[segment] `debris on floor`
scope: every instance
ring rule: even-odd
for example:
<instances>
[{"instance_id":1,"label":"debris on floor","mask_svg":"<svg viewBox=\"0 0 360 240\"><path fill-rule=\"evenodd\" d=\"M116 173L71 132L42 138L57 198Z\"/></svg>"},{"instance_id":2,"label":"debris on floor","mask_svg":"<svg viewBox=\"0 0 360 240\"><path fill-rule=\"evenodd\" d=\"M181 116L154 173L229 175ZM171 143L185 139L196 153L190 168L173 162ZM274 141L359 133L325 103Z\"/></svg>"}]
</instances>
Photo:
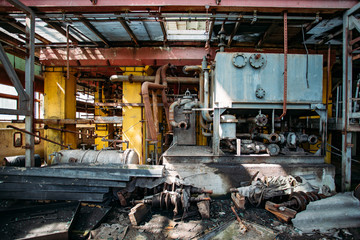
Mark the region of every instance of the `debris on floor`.
<instances>
[{"instance_id":1,"label":"debris on floor","mask_svg":"<svg viewBox=\"0 0 360 240\"><path fill-rule=\"evenodd\" d=\"M295 227L299 229L305 233L311 233L317 230L321 232L327 232L331 229L338 228L351 228L360 227L360 201L356 198L354 196L352 192L348 192L344 193L339 193L334 196L324 199L318 201L312 202L308 205L306 211L300 212L296 216L292 221Z\"/></svg>"}]
</instances>

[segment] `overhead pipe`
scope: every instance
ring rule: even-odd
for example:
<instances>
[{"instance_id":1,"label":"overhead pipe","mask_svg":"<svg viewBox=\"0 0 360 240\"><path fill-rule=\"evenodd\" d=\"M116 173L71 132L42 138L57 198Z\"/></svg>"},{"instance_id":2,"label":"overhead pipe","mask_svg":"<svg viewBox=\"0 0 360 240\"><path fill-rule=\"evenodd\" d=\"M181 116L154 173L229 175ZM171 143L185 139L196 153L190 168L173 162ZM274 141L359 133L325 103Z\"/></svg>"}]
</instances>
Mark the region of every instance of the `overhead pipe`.
<instances>
[{"instance_id":1,"label":"overhead pipe","mask_svg":"<svg viewBox=\"0 0 360 240\"><path fill-rule=\"evenodd\" d=\"M144 76L124 75L113 75L110 77L110 81L114 83L115 82L126 82L124 81L133 82L155 82L156 76ZM199 84L199 80L198 78L184 77L166 77L162 79L166 81L168 83L175 83L194 84Z\"/></svg>"}]
</instances>

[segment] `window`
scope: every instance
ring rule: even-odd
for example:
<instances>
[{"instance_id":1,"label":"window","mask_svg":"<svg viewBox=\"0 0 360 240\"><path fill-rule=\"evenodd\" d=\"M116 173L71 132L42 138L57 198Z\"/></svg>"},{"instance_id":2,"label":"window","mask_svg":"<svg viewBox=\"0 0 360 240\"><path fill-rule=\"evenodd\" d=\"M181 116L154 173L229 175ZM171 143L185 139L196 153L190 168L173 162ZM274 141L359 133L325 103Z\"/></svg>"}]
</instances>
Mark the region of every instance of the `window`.
<instances>
[{"instance_id":1,"label":"window","mask_svg":"<svg viewBox=\"0 0 360 240\"><path fill-rule=\"evenodd\" d=\"M21 147L22 145L22 133L20 132L15 132L13 136L13 146L16 147Z\"/></svg>"}]
</instances>

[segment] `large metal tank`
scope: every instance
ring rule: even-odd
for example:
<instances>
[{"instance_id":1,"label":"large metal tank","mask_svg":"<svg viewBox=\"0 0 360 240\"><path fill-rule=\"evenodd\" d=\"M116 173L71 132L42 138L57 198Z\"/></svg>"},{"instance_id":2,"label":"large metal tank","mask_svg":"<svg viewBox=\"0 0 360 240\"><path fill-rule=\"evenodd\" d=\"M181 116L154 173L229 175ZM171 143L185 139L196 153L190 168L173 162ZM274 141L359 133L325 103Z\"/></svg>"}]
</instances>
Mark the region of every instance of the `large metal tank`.
<instances>
[{"instance_id":1,"label":"large metal tank","mask_svg":"<svg viewBox=\"0 0 360 240\"><path fill-rule=\"evenodd\" d=\"M78 149L76 150L62 150L58 152L54 153L53 163L88 163L111 164L139 164L139 158L137 153L132 149L126 149L125 151L113 150L84 150Z\"/></svg>"},{"instance_id":2,"label":"large metal tank","mask_svg":"<svg viewBox=\"0 0 360 240\"><path fill-rule=\"evenodd\" d=\"M264 107L272 103L273 106L268 108L282 108L284 96L284 54L250 53L226 53L222 52L217 54L215 59L214 102L219 104L220 107L231 108L249 108ZM288 104L303 105L307 109L310 104L315 104L322 103L322 68L323 62L322 55L314 55L288 54L287 102Z\"/></svg>"}]
</instances>

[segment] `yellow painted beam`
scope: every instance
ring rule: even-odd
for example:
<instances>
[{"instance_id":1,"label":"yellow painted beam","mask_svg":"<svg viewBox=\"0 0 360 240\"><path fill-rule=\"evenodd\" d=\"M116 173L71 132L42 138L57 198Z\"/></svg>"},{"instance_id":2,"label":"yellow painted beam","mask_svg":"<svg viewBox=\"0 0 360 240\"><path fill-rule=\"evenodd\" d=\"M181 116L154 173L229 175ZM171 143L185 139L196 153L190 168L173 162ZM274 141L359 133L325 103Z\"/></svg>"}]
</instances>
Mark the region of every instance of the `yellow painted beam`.
<instances>
[{"instance_id":1,"label":"yellow painted beam","mask_svg":"<svg viewBox=\"0 0 360 240\"><path fill-rule=\"evenodd\" d=\"M143 154L143 132L142 111L142 107L134 107L128 106L123 108L123 117L122 136L123 140L129 141L129 147L135 150L141 160L141 163L144 164L145 162ZM141 83L135 83L123 82L123 103L141 103L142 99L141 98ZM143 72L125 72L124 75L143 75ZM127 145L123 144L123 149L125 149Z\"/></svg>"},{"instance_id":2,"label":"yellow painted beam","mask_svg":"<svg viewBox=\"0 0 360 240\"><path fill-rule=\"evenodd\" d=\"M65 78L66 73L58 71L51 72L49 71L45 71L44 76L44 117L47 119L58 119L71 118L75 119L76 115L76 80L72 73L70 79ZM66 133L63 137L63 134L59 131L47 129L46 132L46 137L54 141L65 144L65 145L70 144L72 148L76 148L76 134ZM45 156L47 160L51 153L61 150L61 147L45 141ZM70 126L66 129L72 130L76 129L76 126ZM62 125L49 125L57 128L62 128Z\"/></svg>"}]
</instances>

